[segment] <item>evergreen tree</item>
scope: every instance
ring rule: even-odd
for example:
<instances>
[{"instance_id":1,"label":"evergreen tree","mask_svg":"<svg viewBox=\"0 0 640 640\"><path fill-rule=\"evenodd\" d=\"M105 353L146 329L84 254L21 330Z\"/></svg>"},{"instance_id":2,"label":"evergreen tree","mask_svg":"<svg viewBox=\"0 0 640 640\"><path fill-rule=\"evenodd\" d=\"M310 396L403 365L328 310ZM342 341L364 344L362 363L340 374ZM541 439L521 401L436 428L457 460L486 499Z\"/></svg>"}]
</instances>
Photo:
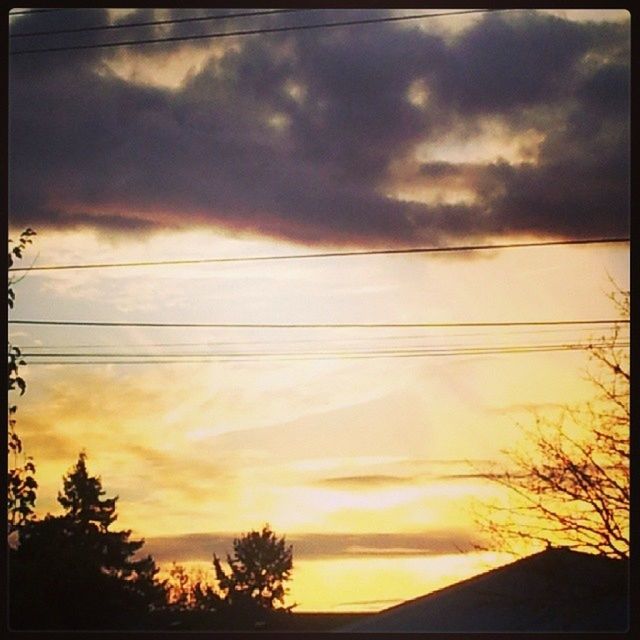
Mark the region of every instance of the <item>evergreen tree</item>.
<instances>
[{"instance_id":1,"label":"evergreen tree","mask_svg":"<svg viewBox=\"0 0 640 640\"><path fill-rule=\"evenodd\" d=\"M73 469L63 479L63 492L58 492L58 501L66 511L66 515L73 523L86 527L92 524L96 524L101 532L106 532L110 524L114 522L117 517L115 512L117 497L102 500L101 497L105 494L99 477L89 477L86 466L86 452L80 452L78 461Z\"/></svg>"},{"instance_id":2,"label":"evergreen tree","mask_svg":"<svg viewBox=\"0 0 640 640\"><path fill-rule=\"evenodd\" d=\"M108 529L116 518L115 510L117 498L101 498L104 494L100 478L87 474L85 453L81 453L77 463L63 479L63 490L57 499L67 512L59 517L48 516L43 520L26 524L21 534L19 547L12 552L11 579L11 626L22 629L116 629L145 627L150 611L163 606L165 599L164 584L154 579L158 570L152 557L134 559L134 554L144 545L144 540L130 540L131 530L113 531Z\"/></svg>"}]
</instances>

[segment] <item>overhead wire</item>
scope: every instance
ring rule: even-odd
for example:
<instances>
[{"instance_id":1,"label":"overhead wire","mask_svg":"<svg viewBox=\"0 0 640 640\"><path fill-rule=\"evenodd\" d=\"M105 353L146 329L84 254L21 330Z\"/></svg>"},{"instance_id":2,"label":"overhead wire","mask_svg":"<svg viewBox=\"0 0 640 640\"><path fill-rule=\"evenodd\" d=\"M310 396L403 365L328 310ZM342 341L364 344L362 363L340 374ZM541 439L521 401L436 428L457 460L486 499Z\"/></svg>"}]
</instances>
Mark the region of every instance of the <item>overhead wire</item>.
<instances>
[{"instance_id":1,"label":"overhead wire","mask_svg":"<svg viewBox=\"0 0 640 640\"><path fill-rule=\"evenodd\" d=\"M568 352L580 350L589 350L589 345L563 345L550 347L530 348L505 348L487 349L480 351L459 350L397 353L345 354L321 354L294 356L277 356L257 358L253 356L246 356L242 355L237 357L221 356L193 359L179 359L175 357L170 359L116 360L106 361L102 360L54 361L36 361L29 364L36 365L113 365L145 364L149 365L166 364L191 364L245 362L280 362L318 360L345 360L414 358L435 357L466 357L481 356L559 352ZM617 346L628 346L628 342Z\"/></svg>"},{"instance_id":2,"label":"overhead wire","mask_svg":"<svg viewBox=\"0 0 640 640\"><path fill-rule=\"evenodd\" d=\"M403 21L478 13L484 13L492 11L498 11L502 9L468 9L465 10L426 14L415 14L400 16L389 16L382 18L376 18L348 20L300 25L293 25L280 27L264 28L183 36L175 36L160 38L152 38L104 43L82 44L11 51L9 55L16 55L38 53L47 53L63 51L121 47L126 46L136 46L149 44L175 42L266 34L340 27Z\"/></svg>"},{"instance_id":3,"label":"overhead wire","mask_svg":"<svg viewBox=\"0 0 640 640\"><path fill-rule=\"evenodd\" d=\"M20 10L10 11L9 16L10 18L14 16L24 15L28 15L34 13L49 13L62 11L66 10L70 10L72 9L50 8L52 9L40 8L32 8L34 9ZM76 9L79 10L84 10L82 9Z\"/></svg>"},{"instance_id":4,"label":"overhead wire","mask_svg":"<svg viewBox=\"0 0 640 640\"><path fill-rule=\"evenodd\" d=\"M539 326L587 325L614 324L618 323L625 324L629 323L629 319L596 319L520 321L468 322L417 322L403 323L399 322L359 323L175 323L99 321L10 319L9 324L59 326L145 327L152 328L228 328L287 329L340 329L417 328L476 327Z\"/></svg>"},{"instance_id":5,"label":"overhead wire","mask_svg":"<svg viewBox=\"0 0 640 640\"><path fill-rule=\"evenodd\" d=\"M26 267L12 267L8 271L44 271L90 269L102 268L192 265L198 264L293 260L385 255L432 253L444 253L543 247L600 244L630 243L630 237L610 237L604 238L572 239L518 243L483 244L471 245L416 247L394 249L381 249L335 252L237 257L221 257L213 258L123 262L111 263L92 263L61 265L46 265Z\"/></svg>"},{"instance_id":6,"label":"overhead wire","mask_svg":"<svg viewBox=\"0 0 640 640\"><path fill-rule=\"evenodd\" d=\"M39 36L101 31L152 26L161 26L166 25L219 20L288 13L299 12L301 9L277 9L273 10L250 11L228 14L220 14L182 18L125 23L84 27L80 27L65 29L56 29L26 32L10 34L10 38Z\"/></svg>"},{"instance_id":7,"label":"overhead wire","mask_svg":"<svg viewBox=\"0 0 640 640\"><path fill-rule=\"evenodd\" d=\"M471 353L498 350L510 350L514 349L531 350L554 348L591 348L592 344L576 343L544 343L542 344L516 344L485 346L471 345L454 345L413 347L378 349L344 350L282 351L258 351L204 352L169 354L125 352L106 353L94 352L75 353L63 352L46 353L22 352L22 357L48 358L53 357L64 357L135 358L152 358L169 355L177 358L210 356L215 357L307 356L320 355L369 355L415 353L430 353L451 352L457 350Z\"/></svg>"},{"instance_id":8,"label":"overhead wire","mask_svg":"<svg viewBox=\"0 0 640 640\"><path fill-rule=\"evenodd\" d=\"M454 338L485 337L496 336L495 332L474 332L435 334L431 333L425 334L369 336L352 336L348 338L320 337L297 339L282 338L275 340L245 340L223 341L215 340L192 342L160 342L112 343L56 344L36 344L20 345L23 351L31 350L97 348L110 348L114 347L127 348L131 347L136 348L148 347L155 348L200 347L236 346L253 345L313 344L318 342L336 344L367 341L373 342L416 340L423 340L428 337L433 340ZM507 335L526 336L552 333L557 334L593 331L588 325L568 328L563 327L509 331L500 331L499 337ZM628 330L628 325L621 328Z\"/></svg>"}]
</instances>

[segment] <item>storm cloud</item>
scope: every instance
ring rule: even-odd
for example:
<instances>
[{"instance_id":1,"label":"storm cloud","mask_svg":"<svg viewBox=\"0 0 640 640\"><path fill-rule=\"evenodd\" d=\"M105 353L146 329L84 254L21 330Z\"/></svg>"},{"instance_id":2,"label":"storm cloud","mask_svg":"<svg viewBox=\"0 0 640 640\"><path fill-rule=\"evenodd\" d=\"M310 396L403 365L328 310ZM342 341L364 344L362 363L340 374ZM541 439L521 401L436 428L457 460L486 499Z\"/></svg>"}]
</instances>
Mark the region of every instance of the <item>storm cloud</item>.
<instances>
[{"instance_id":1,"label":"storm cloud","mask_svg":"<svg viewBox=\"0 0 640 640\"><path fill-rule=\"evenodd\" d=\"M44 227L86 226L111 232L137 233L205 226L236 233L262 234L309 244L376 246L443 242L513 233L551 237L583 237L625 233L629 219L629 33L625 24L569 21L550 15L515 11L483 15L454 36L397 23L149 45L127 49L95 49L11 56L9 79L9 196L11 224ZM182 35L347 19L366 12L316 11L223 22L156 26L117 35L89 31L73 35L74 44ZM526 134L540 140L532 156L459 161L436 156L447 138L469 141L494 127L513 139ZM162 69L169 56L206 51L211 55L176 87L148 84L113 70L128 60ZM13 18L13 33L108 24L107 11L66 11ZM12 50L69 44L71 33L39 39L13 38ZM151 20L159 14L145 8L120 21ZM467 196L442 198L442 189L452 184ZM436 157L420 158L425 144Z\"/></svg>"}]
</instances>

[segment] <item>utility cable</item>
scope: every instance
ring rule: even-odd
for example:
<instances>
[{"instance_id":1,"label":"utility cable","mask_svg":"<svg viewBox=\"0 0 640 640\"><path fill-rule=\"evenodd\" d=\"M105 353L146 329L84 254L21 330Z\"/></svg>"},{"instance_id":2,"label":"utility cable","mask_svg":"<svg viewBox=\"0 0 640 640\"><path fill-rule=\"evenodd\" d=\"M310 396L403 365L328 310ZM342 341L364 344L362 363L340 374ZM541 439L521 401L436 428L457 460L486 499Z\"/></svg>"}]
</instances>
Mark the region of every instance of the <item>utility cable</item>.
<instances>
[{"instance_id":1,"label":"utility cable","mask_svg":"<svg viewBox=\"0 0 640 640\"><path fill-rule=\"evenodd\" d=\"M342 350L284 351L261 351L245 352L241 351L221 352L206 352L163 354L144 352L138 353L132 352L100 353L96 352L74 353L63 352L43 353L23 352L20 357L29 358L75 357L90 358L154 358L165 356L169 356L177 358L212 357L258 357L331 355L335 356L378 355L447 353L460 351L466 353L483 353L487 351L505 350L510 351L516 349L527 351L544 350L552 348L575 348L588 349L592 347L592 343L549 343L545 344L521 344L482 346L453 345L379 349ZM619 347L629 343L619 343ZM603 346L611 347L611 343Z\"/></svg>"},{"instance_id":2,"label":"utility cable","mask_svg":"<svg viewBox=\"0 0 640 640\"><path fill-rule=\"evenodd\" d=\"M630 319L606 319L534 321L471 322L444 322L384 323L180 323L134 322L88 321L38 320L16 319L18 320L8 320L8 324L57 326L116 327L180 328L230 328L253 329L350 329L354 328L367 329L390 328L434 328L457 327L496 327L519 326L550 326L573 325L628 324Z\"/></svg>"},{"instance_id":3,"label":"utility cable","mask_svg":"<svg viewBox=\"0 0 640 640\"><path fill-rule=\"evenodd\" d=\"M418 340L429 338L436 340L440 338L449 339L453 337L462 338L496 336L495 332L488 332L475 332L436 334L388 335L372 337L368 336L353 336L349 338L317 338L295 339L223 341L191 342L155 342L119 343L49 344L38 344L20 345L21 351L38 350L95 349L119 347L124 348L159 348L241 346L252 345L279 346L283 344L311 344L320 342L324 344L330 343L335 344L367 341L371 342ZM570 333L592 331L590 327L576 327L572 328L560 328L507 331L501 331L499 336L512 335L519 335L523 336L554 333ZM621 328L626 330L630 327L626 326Z\"/></svg>"},{"instance_id":4,"label":"utility cable","mask_svg":"<svg viewBox=\"0 0 640 640\"><path fill-rule=\"evenodd\" d=\"M37 361L29 364L34 365L117 365L144 364L148 365L167 364L199 364L214 363L279 362L317 360L358 360L388 358L386 359L437 357L464 357L502 355L511 354L522 354L558 352L571 352L579 350L589 350L589 346L579 345L566 345L568 346L533 349L500 349L477 352L456 351L444 352L360 355L332 355L272 358L253 358L249 357L227 358L214 357L205 359L183 360L174 359L154 360L150 359L142 360L124 360L106 361L94 360L66 361Z\"/></svg>"},{"instance_id":5,"label":"utility cable","mask_svg":"<svg viewBox=\"0 0 640 640\"><path fill-rule=\"evenodd\" d=\"M162 266L167 265L188 265L218 263L229 263L307 259L406 254L463 252L557 246L628 243L630 237L612 237L608 238L572 239L549 241L517 243L486 244L451 246L439 246L393 249L389 249L301 254L278 255L239 257L227 257L196 259L105 263L74 264L66 265L47 265L27 267L12 267L8 271L43 271L130 267Z\"/></svg>"},{"instance_id":6,"label":"utility cable","mask_svg":"<svg viewBox=\"0 0 640 640\"><path fill-rule=\"evenodd\" d=\"M12 11L8 14L10 18L14 16L24 15L28 15L34 13L47 13L63 11L66 9L51 8L53 9L35 8L33 9ZM82 10L81 8L77 10Z\"/></svg>"},{"instance_id":7,"label":"utility cable","mask_svg":"<svg viewBox=\"0 0 640 640\"><path fill-rule=\"evenodd\" d=\"M245 17L298 12L301 10L295 9L277 9L271 10L244 12L229 14L217 14L213 15L171 19L107 25L50 30L36 31L10 34L10 38L26 37L75 33L91 31L98 31L163 25L231 19Z\"/></svg>"},{"instance_id":8,"label":"utility cable","mask_svg":"<svg viewBox=\"0 0 640 640\"><path fill-rule=\"evenodd\" d=\"M317 23L313 24L256 29L185 36L178 36L113 42L109 43L99 43L80 45L73 45L11 51L9 55L19 55L24 54L108 48L149 44L186 41L276 33L338 27L402 21L477 13L485 13L491 11L498 11L502 9L469 9L465 10L445 12L436 14L415 14L404 16L399 16Z\"/></svg>"}]
</instances>

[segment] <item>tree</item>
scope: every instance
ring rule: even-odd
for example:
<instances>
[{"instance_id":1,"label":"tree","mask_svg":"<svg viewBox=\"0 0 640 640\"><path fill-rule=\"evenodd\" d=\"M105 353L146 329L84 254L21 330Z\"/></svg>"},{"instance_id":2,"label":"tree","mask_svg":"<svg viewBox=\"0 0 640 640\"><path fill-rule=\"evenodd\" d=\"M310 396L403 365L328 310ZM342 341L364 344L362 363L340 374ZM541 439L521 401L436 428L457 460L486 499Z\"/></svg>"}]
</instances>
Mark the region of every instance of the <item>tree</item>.
<instances>
[{"instance_id":1,"label":"tree","mask_svg":"<svg viewBox=\"0 0 640 640\"><path fill-rule=\"evenodd\" d=\"M24 455L22 441L16 429L16 418L17 406L9 401L8 412L8 455L9 459L7 479L7 531L9 536L16 533L22 525L34 517L37 483L35 479L35 466L31 457ZM22 396L26 390L26 383L20 372L20 367L26 365L19 348L8 342L8 393L15 392L18 388ZM8 268L12 269L15 259L22 259L23 254L36 232L28 228L21 233L17 244L8 251ZM15 300L14 286L21 278L17 280L8 275L8 308L13 308ZM9 238L9 245L16 244Z\"/></svg>"},{"instance_id":2,"label":"tree","mask_svg":"<svg viewBox=\"0 0 640 640\"><path fill-rule=\"evenodd\" d=\"M183 566L174 562L169 572L169 578L167 582L167 601L169 608L183 613L197 611L216 612L220 610L222 605L222 599L215 587L201 569L189 570Z\"/></svg>"},{"instance_id":3,"label":"tree","mask_svg":"<svg viewBox=\"0 0 640 640\"><path fill-rule=\"evenodd\" d=\"M224 602L231 607L260 611L271 611L278 609L291 610L294 606L284 607L284 601L287 591L284 583L290 579L293 566L292 559L292 545L287 546L284 536L279 539L267 524L259 531L253 531L233 540L233 556L227 554L227 561L231 573L224 572L219 558L214 554L214 568Z\"/></svg>"},{"instance_id":4,"label":"tree","mask_svg":"<svg viewBox=\"0 0 640 640\"><path fill-rule=\"evenodd\" d=\"M11 625L20 628L88 629L139 628L145 625L149 613L165 603L165 585L154 578L158 570L151 556L135 560L134 555L144 545L144 540L130 540L131 530L112 531L108 528L116 518L115 509L117 498L102 499L103 492L100 478L87 474L85 453L81 453L76 464L63 479L63 490L57 498L66 511L64 515L56 517L49 515L45 519L24 524L18 548L10 551Z\"/></svg>"},{"instance_id":5,"label":"tree","mask_svg":"<svg viewBox=\"0 0 640 640\"><path fill-rule=\"evenodd\" d=\"M7 532L9 536L19 531L22 525L35 517L36 490L38 486L35 476L35 467L32 457L24 455L22 441L16 429L16 419L17 405L9 403L8 412L8 454L9 460L7 478ZM22 396L26 389L26 383L20 374L19 367L26 364L21 358L20 348L8 344L8 388L9 394L18 387Z\"/></svg>"},{"instance_id":6,"label":"tree","mask_svg":"<svg viewBox=\"0 0 640 640\"><path fill-rule=\"evenodd\" d=\"M29 244L32 244L32 237L38 234L32 229L27 227L21 234L16 245L11 238L8 241L10 245L15 244L15 245L8 253L8 267L10 271L13 267L15 259L22 259L24 252ZM15 293L12 287L23 278L15 279L9 276L8 281L8 304L9 308L13 308L15 300Z\"/></svg>"},{"instance_id":7,"label":"tree","mask_svg":"<svg viewBox=\"0 0 640 640\"><path fill-rule=\"evenodd\" d=\"M493 548L512 548L515 541L531 546L555 544L617 558L629 558L630 474L630 376L628 344L620 338L621 324L616 324L610 336L603 336L589 347L591 366L586 374L594 389L594 399L581 406L564 408L558 416L536 416L534 427L523 430L529 446L506 452L509 465L507 471L490 473L484 476L508 488L510 496L508 503L487 505L488 511L478 524L491 535ZM624 322L630 318L630 293L617 289L611 296Z\"/></svg>"},{"instance_id":8,"label":"tree","mask_svg":"<svg viewBox=\"0 0 640 640\"><path fill-rule=\"evenodd\" d=\"M102 500L101 496L105 494L99 477L89 477L86 466L86 452L80 452L78 461L75 466L63 479L63 492L58 492L58 501L65 510L67 517L76 524L87 527L93 523L97 526L101 532L106 532L108 528L116 519L115 510L118 497Z\"/></svg>"}]
</instances>

